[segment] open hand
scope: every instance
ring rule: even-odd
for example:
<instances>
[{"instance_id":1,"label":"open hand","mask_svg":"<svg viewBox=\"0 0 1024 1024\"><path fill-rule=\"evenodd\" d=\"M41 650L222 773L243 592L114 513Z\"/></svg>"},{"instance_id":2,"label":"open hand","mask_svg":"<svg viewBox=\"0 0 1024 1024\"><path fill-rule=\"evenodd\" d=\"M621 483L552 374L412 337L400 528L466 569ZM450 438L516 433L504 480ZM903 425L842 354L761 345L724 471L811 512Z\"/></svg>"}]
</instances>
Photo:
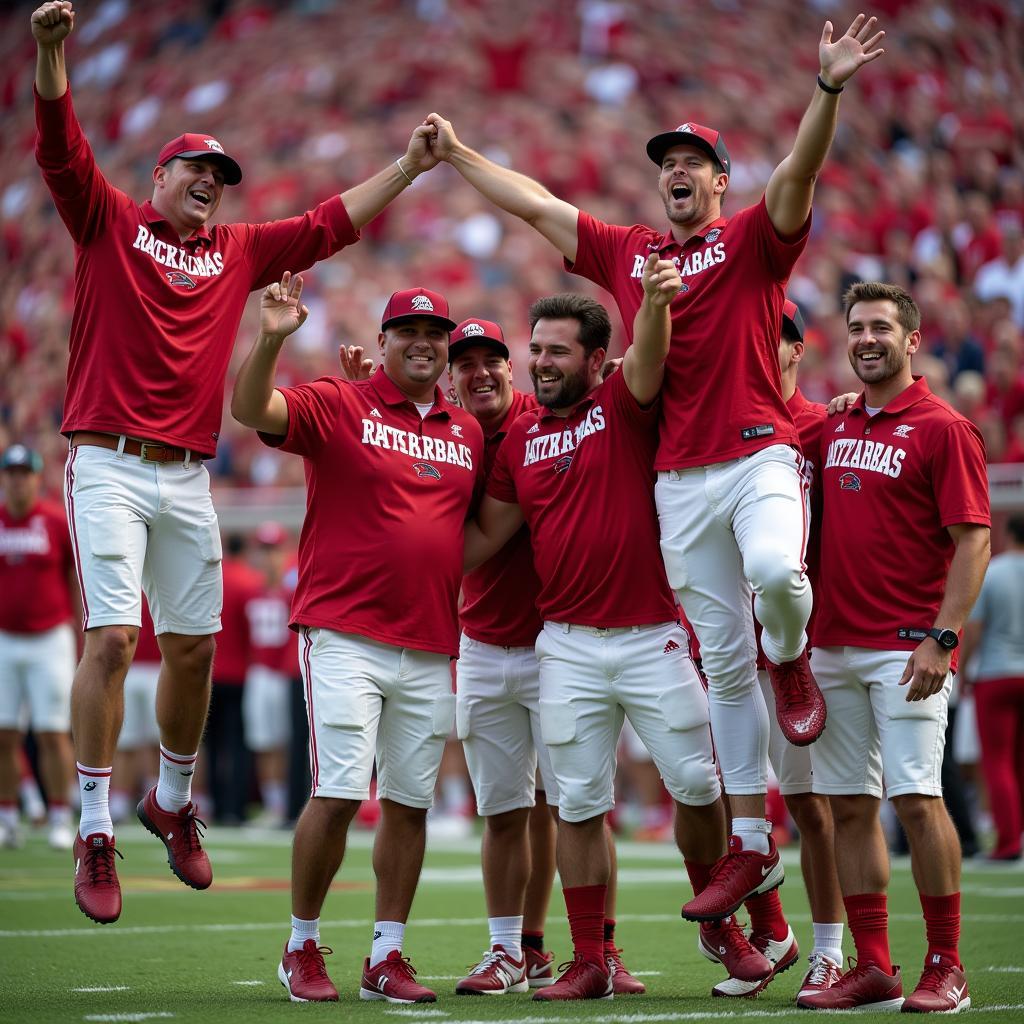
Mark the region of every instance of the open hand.
<instances>
[{"instance_id":1,"label":"open hand","mask_svg":"<svg viewBox=\"0 0 1024 1024\"><path fill-rule=\"evenodd\" d=\"M260 329L262 334L281 340L297 330L305 321L309 313L308 307L299 303L304 279L298 275L292 276L290 272L285 271L280 282L274 282L267 286L262 293L260 307Z\"/></svg>"},{"instance_id":2,"label":"open hand","mask_svg":"<svg viewBox=\"0 0 1024 1024\"><path fill-rule=\"evenodd\" d=\"M883 55L885 51L876 46L885 36L884 30L872 34L878 20L874 17L866 18L864 14L858 14L844 35L833 43L832 38L833 26L831 21L826 21L819 44L820 75L827 85L839 88L863 65Z\"/></svg>"}]
</instances>

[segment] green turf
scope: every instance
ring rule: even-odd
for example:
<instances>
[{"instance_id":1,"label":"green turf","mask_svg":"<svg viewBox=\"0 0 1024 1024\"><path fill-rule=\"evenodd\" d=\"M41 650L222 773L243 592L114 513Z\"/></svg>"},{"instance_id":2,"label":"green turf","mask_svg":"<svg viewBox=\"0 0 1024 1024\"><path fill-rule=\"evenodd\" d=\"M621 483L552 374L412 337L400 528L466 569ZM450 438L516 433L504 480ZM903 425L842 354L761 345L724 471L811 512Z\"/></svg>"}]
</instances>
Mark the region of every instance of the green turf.
<instances>
[{"instance_id":1,"label":"green turf","mask_svg":"<svg viewBox=\"0 0 1024 1024\"><path fill-rule=\"evenodd\" d=\"M781 976L756 1000L711 999L708 993L722 972L697 954L695 926L679 919L678 906L688 896L676 855L668 847L622 843L618 939L630 968L646 974L647 996L579 1004L534 1005L525 994L496 998L455 997L453 979L478 958L487 941L475 840L430 844L424 877L413 910L405 947L424 981L439 993L436 1005L404 1008L358 1000L359 971L371 938L372 892L368 836L357 833L323 914L322 941L336 950L327 966L341 994L340 1004L290 1005L275 975L281 949L288 932L288 837L280 833L212 829L208 842L215 870L214 887L203 893L187 890L169 873L160 845L138 827L118 830L125 909L119 923L101 927L86 920L73 904L70 854L50 852L42 838L31 838L21 851L0 850L0 1020L18 1022L166 1020L223 1024L290 1020L426 1022L620 1020L645 1024L722 1019L812 1019L792 1005L802 967ZM966 867L964 879L964 933L962 948L976 1013L988 1021L1024 1021L1024 871ZM907 966L908 988L915 982L924 951L923 926L907 863L896 862L890 896L893 957ZM784 900L801 945L810 948L810 923L798 870L790 854ZM564 956L570 948L559 895L555 894L547 936L549 948ZM85 992L74 989L124 986L121 990Z\"/></svg>"}]
</instances>

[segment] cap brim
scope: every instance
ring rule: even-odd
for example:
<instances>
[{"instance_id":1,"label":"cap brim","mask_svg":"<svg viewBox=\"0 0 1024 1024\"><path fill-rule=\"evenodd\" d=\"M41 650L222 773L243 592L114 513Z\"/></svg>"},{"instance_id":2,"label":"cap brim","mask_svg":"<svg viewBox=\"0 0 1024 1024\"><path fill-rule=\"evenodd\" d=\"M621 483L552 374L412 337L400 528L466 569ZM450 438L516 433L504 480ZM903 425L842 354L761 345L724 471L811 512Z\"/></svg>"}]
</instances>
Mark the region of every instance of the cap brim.
<instances>
[{"instance_id":1,"label":"cap brim","mask_svg":"<svg viewBox=\"0 0 1024 1024\"><path fill-rule=\"evenodd\" d=\"M667 151L675 146L684 145L690 145L702 150L716 162L720 162L720 157L713 147L706 140L695 134L680 132L668 132L657 135L648 141L646 149L649 158L660 167Z\"/></svg>"},{"instance_id":2,"label":"cap brim","mask_svg":"<svg viewBox=\"0 0 1024 1024\"><path fill-rule=\"evenodd\" d=\"M462 339L451 343L449 347L448 362L450 366L454 360L465 351L473 347L484 346L496 351L506 360L510 358L510 352L506 344L497 339L484 335L477 335L470 338Z\"/></svg>"},{"instance_id":3,"label":"cap brim","mask_svg":"<svg viewBox=\"0 0 1024 1024\"><path fill-rule=\"evenodd\" d=\"M435 321L442 324L450 334L459 325L450 319L428 312L415 312L417 313L405 314L387 320L381 323L381 329L382 331L395 324L411 320L420 319L426 319Z\"/></svg>"},{"instance_id":4,"label":"cap brim","mask_svg":"<svg viewBox=\"0 0 1024 1024\"><path fill-rule=\"evenodd\" d=\"M229 156L209 150L197 150L175 154L174 158L188 159L199 158L211 160L221 165L224 171L224 181L225 185L233 186L239 184L242 179L242 172L238 163Z\"/></svg>"}]
</instances>

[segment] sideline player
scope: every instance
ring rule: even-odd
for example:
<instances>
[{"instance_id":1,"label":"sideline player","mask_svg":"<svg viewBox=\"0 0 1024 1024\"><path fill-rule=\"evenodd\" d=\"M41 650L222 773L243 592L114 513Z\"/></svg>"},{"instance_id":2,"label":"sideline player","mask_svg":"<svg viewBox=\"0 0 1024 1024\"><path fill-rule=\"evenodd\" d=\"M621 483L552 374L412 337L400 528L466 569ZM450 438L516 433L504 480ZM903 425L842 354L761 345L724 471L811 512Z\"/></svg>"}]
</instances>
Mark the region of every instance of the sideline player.
<instances>
[{"instance_id":1,"label":"sideline player","mask_svg":"<svg viewBox=\"0 0 1024 1024\"><path fill-rule=\"evenodd\" d=\"M774 697L759 644L758 655L758 678L769 712L769 758L778 779L780 791L799 832L801 870L811 910L814 946L808 958L809 966L797 995L801 996L830 987L842 973L843 904L835 865L833 826L827 797L813 793L810 750L787 743L773 713ZM797 384L798 369L804 353L804 319L797 305L787 299L783 309L781 337L778 346L783 398L796 426L803 455L803 475L809 498L809 535L806 560L813 585L817 588L821 519L820 441L827 414L827 406L806 400ZM772 974L759 984L731 978L714 986L713 994L723 996L754 996L774 978L797 962L800 950L783 913L777 890L745 901L751 924L751 942L772 963ZM807 629L813 646L813 615Z\"/></svg>"},{"instance_id":2,"label":"sideline player","mask_svg":"<svg viewBox=\"0 0 1024 1024\"><path fill-rule=\"evenodd\" d=\"M586 296L562 295L538 300L531 308L530 372L541 409L518 418L498 451L477 526L467 527L467 565L474 566L500 548L525 523L529 526L536 570L542 586L537 605L545 624L535 643L540 672L540 721L558 788L559 821L557 859L574 947L574 959L556 983L534 994L538 1000L611 998L613 980L604 956L602 928L610 866L604 835L606 813L612 808L616 743L626 714L651 752L676 803L676 840L697 893L725 850L725 813L712 753L707 700L659 558L652 461L657 442L658 396L669 346L669 304L682 283L673 263L650 255L643 274L644 299L636 315L636 343L627 350L621 370L602 381L601 369L612 329L604 307ZM771 970L765 958L747 945L748 979L764 977Z\"/></svg>"},{"instance_id":3,"label":"sideline player","mask_svg":"<svg viewBox=\"0 0 1024 1024\"><path fill-rule=\"evenodd\" d=\"M301 658L310 725L310 751L313 794L296 827L292 863L292 932L277 973L293 1001L337 1001L318 942L320 909L344 855L347 831L361 801L367 798L375 753L381 813L372 859L377 882L373 945L363 969L360 997L397 1003L434 1002L435 994L416 982L411 964L402 954L405 926L422 866L428 814L444 744L456 717L449 662L458 652L457 598L462 575L463 524L483 483L483 437L476 419L443 398L436 383L445 369L451 322L444 297L419 287L394 293L387 303L378 340L383 363L369 380L354 383L335 377L276 391L272 381L283 340L306 319L300 301L302 278L287 275L264 291L261 307L261 331L235 382L231 412L239 422L258 429L264 442L304 457L307 477L307 511L300 538L298 584L292 608L292 626L301 627Z\"/></svg>"},{"instance_id":4,"label":"sideline player","mask_svg":"<svg viewBox=\"0 0 1024 1024\"><path fill-rule=\"evenodd\" d=\"M864 64L882 55L874 19L860 15L835 43L827 21L819 42L820 73L791 152L774 170L761 203L725 219L721 209L732 164L720 132L689 122L649 140L647 154L661 168L657 186L669 222L668 230L607 225L557 198L528 177L494 164L457 141L450 123L433 113L425 120L436 132L430 147L489 200L532 225L563 254L567 267L613 293L628 333L642 299L642 269L650 253L677 261L685 288L673 305L672 340L662 401L661 438L655 460L662 551L669 579L697 633L710 688L711 716L724 782L733 814L730 854L717 866L710 884L682 909L685 917L698 920L723 918L770 877L780 884L784 874L766 817L768 715L757 684L750 595L752 589L782 730L792 743L812 743L824 727L825 706L807 662L805 626L813 603L803 564L804 533L797 433L783 401L776 350L786 281L807 240L814 184L832 142L843 84Z\"/></svg>"},{"instance_id":5,"label":"sideline player","mask_svg":"<svg viewBox=\"0 0 1024 1024\"><path fill-rule=\"evenodd\" d=\"M929 390L926 379L912 375L911 357L921 345L920 312L912 297L897 286L874 282L854 284L844 296L850 361L865 390L845 413L826 422L821 444L823 493L819 602L815 628L815 666L829 709L830 728L812 751L814 791L829 795L835 827L835 852L847 917L857 952L857 964L829 989L799 997L798 1006L815 1009L894 1009L953 1012L970 1007L966 976L959 958L961 850L943 800L940 777L949 696L959 634L978 595L989 559L990 511L983 440L974 426ZM904 1002L900 970L891 963L887 930L888 853L878 818L883 786L907 834L927 935L926 967L914 992Z\"/></svg>"},{"instance_id":6,"label":"sideline player","mask_svg":"<svg viewBox=\"0 0 1024 1024\"><path fill-rule=\"evenodd\" d=\"M74 850L76 902L86 915L102 924L116 920L121 910L113 828L107 801L112 761L122 716L122 687L139 628L141 589L146 591L164 659L156 703L162 746L159 782L137 808L142 823L164 843L172 870L186 884L198 889L209 887L213 874L197 829L191 783L209 701L211 664L221 608L221 543L204 460L216 452L225 373L248 293L280 278L285 269L303 269L358 240L358 231L421 173L437 163L425 145L426 128L416 128L404 156L377 175L299 217L266 224L210 225L226 186L239 184L242 171L215 138L201 133L184 134L164 145L156 159L151 200L140 206L104 178L73 111L63 45L75 22L71 1L43 3L30 17L37 50L35 81L37 163L76 247L75 292L63 432L71 438L66 478L66 501L83 596L85 647L72 690L72 724L81 788L89 793Z\"/></svg>"},{"instance_id":7,"label":"sideline player","mask_svg":"<svg viewBox=\"0 0 1024 1024\"><path fill-rule=\"evenodd\" d=\"M77 586L67 523L61 508L39 497L43 463L39 454L18 443L8 448L0 460L4 500L0 508L0 828L17 836L18 818L19 751L22 744L23 706L38 743L40 775L48 805L49 843L55 849L71 849L73 841L67 791L72 777L72 754L68 708L74 666L76 638L71 622L77 609Z\"/></svg>"}]
</instances>

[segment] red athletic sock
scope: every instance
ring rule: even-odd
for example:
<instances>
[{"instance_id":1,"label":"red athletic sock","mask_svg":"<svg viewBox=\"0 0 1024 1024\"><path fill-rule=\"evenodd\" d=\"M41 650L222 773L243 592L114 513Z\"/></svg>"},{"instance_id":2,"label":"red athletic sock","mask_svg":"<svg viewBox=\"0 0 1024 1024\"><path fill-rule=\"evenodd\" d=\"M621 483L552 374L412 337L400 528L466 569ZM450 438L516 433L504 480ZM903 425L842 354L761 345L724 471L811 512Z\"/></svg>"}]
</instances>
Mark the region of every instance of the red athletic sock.
<instances>
[{"instance_id":1,"label":"red athletic sock","mask_svg":"<svg viewBox=\"0 0 1024 1024\"><path fill-rule=\"evenodd\" d=\"M926 963L933 963L933 956L940 955L960 964L958 945L960 933L960 892L944 896L928 896L921 893L920 898L925 921L928 947Z\"/></svg>"},{"instance_id":2,"label":"red athletic sock","mask_svg":"<svg viewBox=\"0 0 1024 1024\"><path fill-rule=\"evenodd\" d=\"M856 947L858 965L865 966L872 964L891 975L892 969L887 930L887 898L885 893L868 893L844 897L844 904L851 933Z\"/></svg>"},{"instance_id":3,"label":"red athletic sock","mask_svg":"<svg viewBox=\"0 0 1024 1024\"><path fill-rule=\"evenodd\" d=\"M745 906L750 915L751 932L759 934L769 934L774 941L781 941L785 939L788 933L788 924L785 918L778 892L774 890L767 893L752 896L745 901Z\"/></svg>"},{"instance_id":4,"label":"red athletic sock","mask_svg":"<svg viewBox=\"0 0 1024 1024\"><path fill-rule=\"evenodd\" d=\"M563 892L575 953L593 962L604 963L604 912L607 889L605 884L564 888Z\"/></svg>"},{"instance_id":5,"label":"red athletic sock","mask_svg":"<svg viewBox=\"0 0 1024 1024\"><path fill-rule=\"evenodd\" d=\"M522 933L522 946L532 948L541 953L544 948L544 933L540 931L530 931L524 930Z\"/></svg>"},{"instance_id":6,"label":"red athletic sock","mask_svg":"<svg viewBox=\"0 0 1024 1024\"><path fill-rule=\"evenodd\" d=\"M695 896L700 894L708 885L714 864L705 864L684 860L684 864L692 888Z\"/></svg>"}]
</instances>

